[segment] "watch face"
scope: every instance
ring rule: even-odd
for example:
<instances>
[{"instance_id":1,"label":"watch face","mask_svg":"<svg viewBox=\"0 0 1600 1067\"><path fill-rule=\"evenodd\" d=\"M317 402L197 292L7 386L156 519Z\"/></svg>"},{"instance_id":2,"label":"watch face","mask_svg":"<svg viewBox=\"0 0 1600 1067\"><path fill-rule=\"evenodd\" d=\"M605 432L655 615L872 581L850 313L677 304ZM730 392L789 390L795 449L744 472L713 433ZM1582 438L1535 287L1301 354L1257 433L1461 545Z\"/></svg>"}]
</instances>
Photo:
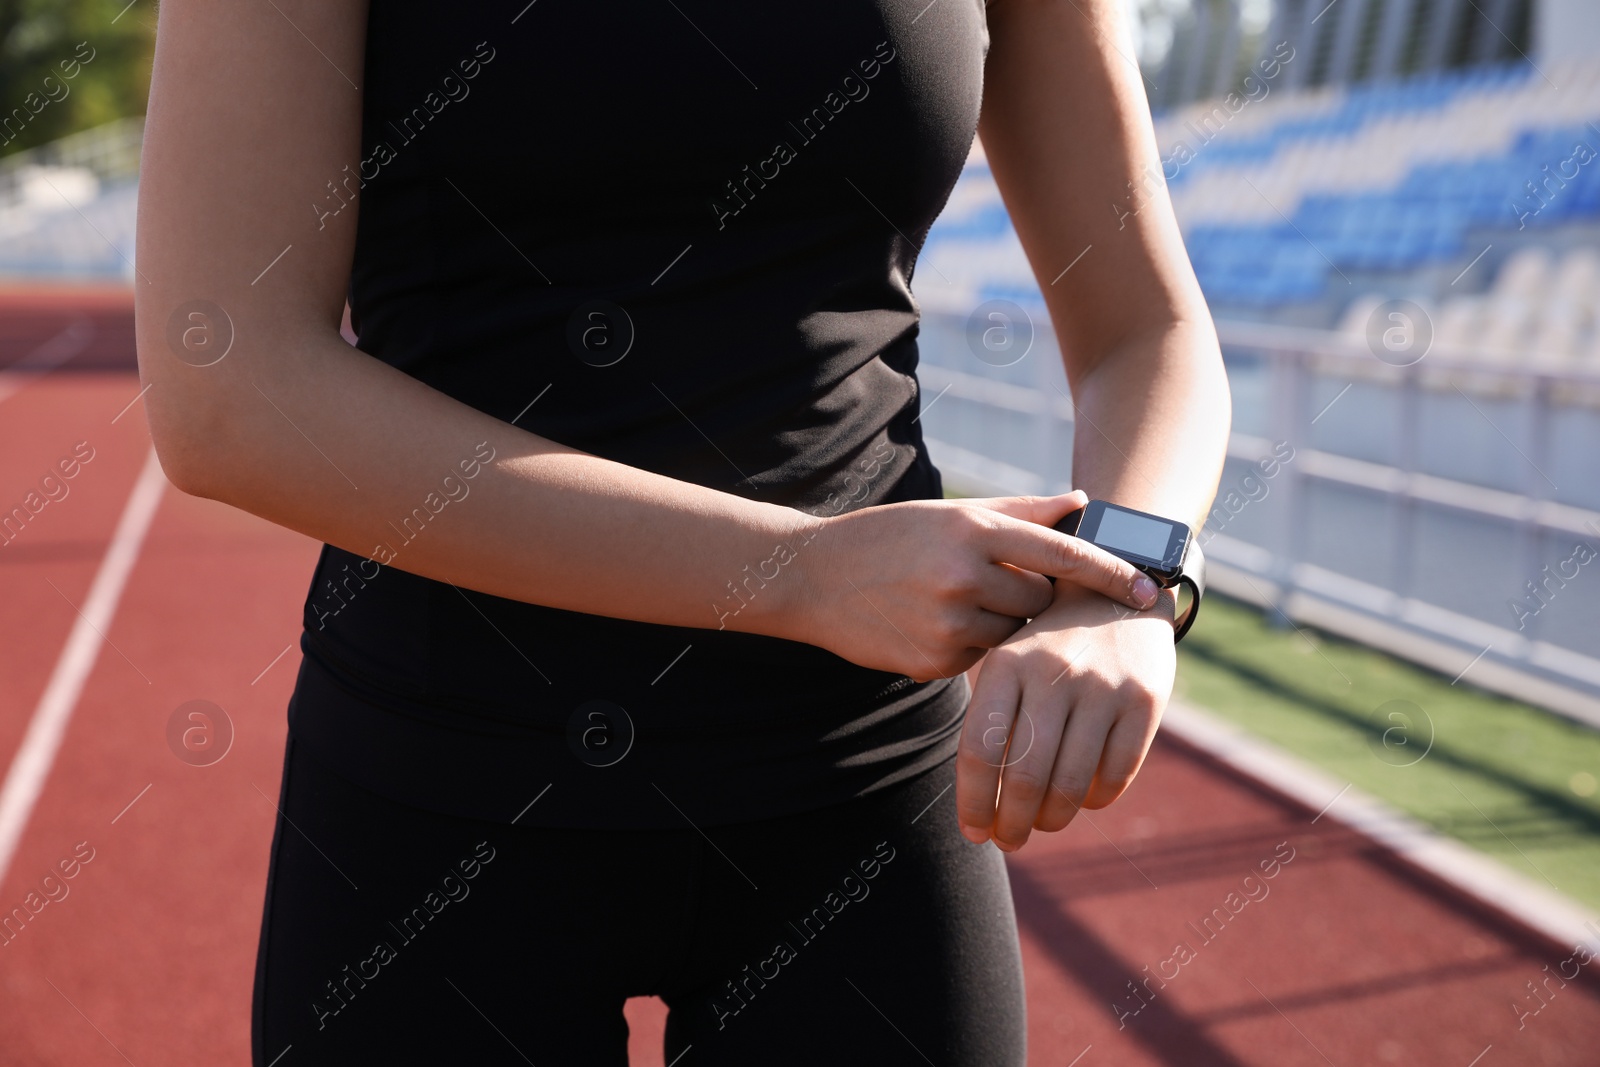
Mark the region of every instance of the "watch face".
<instances>
[{"instance_id":1,"label":"watch face","mask_svg":"<svg viewBox=\"0 0 1600 1067\"><path fill-rule=\"evenodd\" d=\"M1190 532L1186 524L1096 500L1089 503L1079 524L1078 535L1132 563L1168 575L1176 575L1181 567Z\"/></svg>"}]
</instances>

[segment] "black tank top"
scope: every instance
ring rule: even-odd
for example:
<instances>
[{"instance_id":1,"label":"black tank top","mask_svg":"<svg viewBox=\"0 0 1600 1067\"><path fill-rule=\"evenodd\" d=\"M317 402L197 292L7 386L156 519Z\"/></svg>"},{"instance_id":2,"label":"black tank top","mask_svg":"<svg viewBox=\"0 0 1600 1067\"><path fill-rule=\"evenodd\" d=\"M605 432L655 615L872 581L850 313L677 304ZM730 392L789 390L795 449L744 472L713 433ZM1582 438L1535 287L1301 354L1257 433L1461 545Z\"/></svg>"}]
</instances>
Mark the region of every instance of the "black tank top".
<instances>
[{"instance_id":1,"label":"black tank top","mask_svg":"<svg viewBox=\"0 0 1600 1067\"><path fill-rule=\"evenodd\" d=\"M754 6L721 0L432 2L372 0L367 34L361 161L333 179L313 210L324 225L359 194L359 225L349 296L360 349L467 404L547 438L666 476L819 514L942 494L940 476L921 446L917 376L918 308L909 288L917 250L955 182L975 135L988 37L980 0L845 0ZM469 445L416 474L419 507L392 520L393 535L367 558L325 545L304 606L303 663L289 711L292 733L328 764L382 794L430 809L523 825L664 827L752 820L835 803L917 774L952 754L969 693L964 676L925 683L856 665L816 646L717 628L781 566L781 559L729 560L728 586L705 593L705 628L655 625L521 603L408 574L405 548L437 521L472 523L471 480L488 454Z\"/></svg>"}]
</instances>

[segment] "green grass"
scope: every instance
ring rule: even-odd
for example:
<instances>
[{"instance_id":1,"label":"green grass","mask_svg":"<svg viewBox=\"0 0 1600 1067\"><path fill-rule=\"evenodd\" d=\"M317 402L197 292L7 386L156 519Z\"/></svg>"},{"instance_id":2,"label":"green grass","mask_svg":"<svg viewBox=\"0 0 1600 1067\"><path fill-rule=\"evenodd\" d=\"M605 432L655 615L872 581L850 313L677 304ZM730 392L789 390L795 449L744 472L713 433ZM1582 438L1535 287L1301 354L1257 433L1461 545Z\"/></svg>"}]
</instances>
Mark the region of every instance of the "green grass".
<instances>
[{"instance_id":1,"label":"green grass","mask_svg":"<svg viewBox=\"0 0 1600 1067\"><path fill-rule=\"evenodd\" d=\"M1211 594L1196 628L1181 644L1177 695L1245 728L1484 853L1591 906L1600 906L1600 733L1541 709L1482 691L1364 646L1307 629L1278 628L1260 610Z\"/></svg>"}]
</instances>

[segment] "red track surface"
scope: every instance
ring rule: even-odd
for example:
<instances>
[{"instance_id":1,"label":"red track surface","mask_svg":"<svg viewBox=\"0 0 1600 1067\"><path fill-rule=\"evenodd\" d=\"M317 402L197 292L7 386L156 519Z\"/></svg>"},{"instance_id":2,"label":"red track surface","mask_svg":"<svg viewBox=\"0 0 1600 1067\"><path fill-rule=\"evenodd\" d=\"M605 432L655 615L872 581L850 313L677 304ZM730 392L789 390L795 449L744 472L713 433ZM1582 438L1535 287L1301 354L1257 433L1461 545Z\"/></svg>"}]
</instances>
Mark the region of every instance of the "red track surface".
<instances>
[{"instance_id":1,"label":"red track surface","mask_svg":"<svg viewBox=\"0 0 1600 1067\"><path fill-rule=\"evenodd\" d=\"M1044 1067L1412 1064L1445 1067L1600 1063L1600 961L1564 985L1549 976L1569 955L1406 867L1333 821L1276 798L1174 742L1161 739L1130 795L1057 835L1036 835L1010 867L1024 941L1032 1063ZM95 850L60 900L46 905L0 953L0 1065L246 1065L253 963L284 733L284 711L299 659L297 640L300 605L318 545L303 536L168 488L0 894L0 914L9 913L81 841ZM132 365L131 303L125 292L0 294L0 365L9 365L86 314L97 329L79 356L0 402L0 507L8 508L79 441L90 440L96 457L0 556L0 766L16 751L150 446L140 404L110 422L139 391ZM199 697L222 706L237 731L231 751L212 767L186 766L167 748L166 721L177 705ZM662 1005L630 1001L635 1064L659 1065ZM1292 849L1292 858L1241 907L1245 876ZM1210 941L1197 929L1216 908L1228 919Z\"/></svg>"}]
</instances>

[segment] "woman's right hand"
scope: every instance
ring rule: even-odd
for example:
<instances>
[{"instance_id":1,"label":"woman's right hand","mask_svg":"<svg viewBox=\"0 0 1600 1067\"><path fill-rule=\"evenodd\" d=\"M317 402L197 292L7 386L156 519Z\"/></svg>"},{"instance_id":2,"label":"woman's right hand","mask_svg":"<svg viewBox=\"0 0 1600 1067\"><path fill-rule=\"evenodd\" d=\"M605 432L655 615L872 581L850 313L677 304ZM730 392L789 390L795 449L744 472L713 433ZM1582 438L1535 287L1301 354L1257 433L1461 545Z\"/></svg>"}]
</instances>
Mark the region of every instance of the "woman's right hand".
<instances>
[{"instance_id":1,"label":"woman's right hand","mask_svg":"<svg viewBox=\"0 0 1600 1067\"><path fill-rule=\"evenodd\" d=\"M1050 529L1057 521L1087 504L1087 494L1077 491L1062 495L907 501L865 508L829 518L800 557L805 591L798 597L803 639L857 664L905 675L919 682L962 673L1052 603L1055 589L1045 575L1074 583L1141 611L1156 603L1157 586L1130 564L1087 541Z\"/></svg>"}]
</instances>

